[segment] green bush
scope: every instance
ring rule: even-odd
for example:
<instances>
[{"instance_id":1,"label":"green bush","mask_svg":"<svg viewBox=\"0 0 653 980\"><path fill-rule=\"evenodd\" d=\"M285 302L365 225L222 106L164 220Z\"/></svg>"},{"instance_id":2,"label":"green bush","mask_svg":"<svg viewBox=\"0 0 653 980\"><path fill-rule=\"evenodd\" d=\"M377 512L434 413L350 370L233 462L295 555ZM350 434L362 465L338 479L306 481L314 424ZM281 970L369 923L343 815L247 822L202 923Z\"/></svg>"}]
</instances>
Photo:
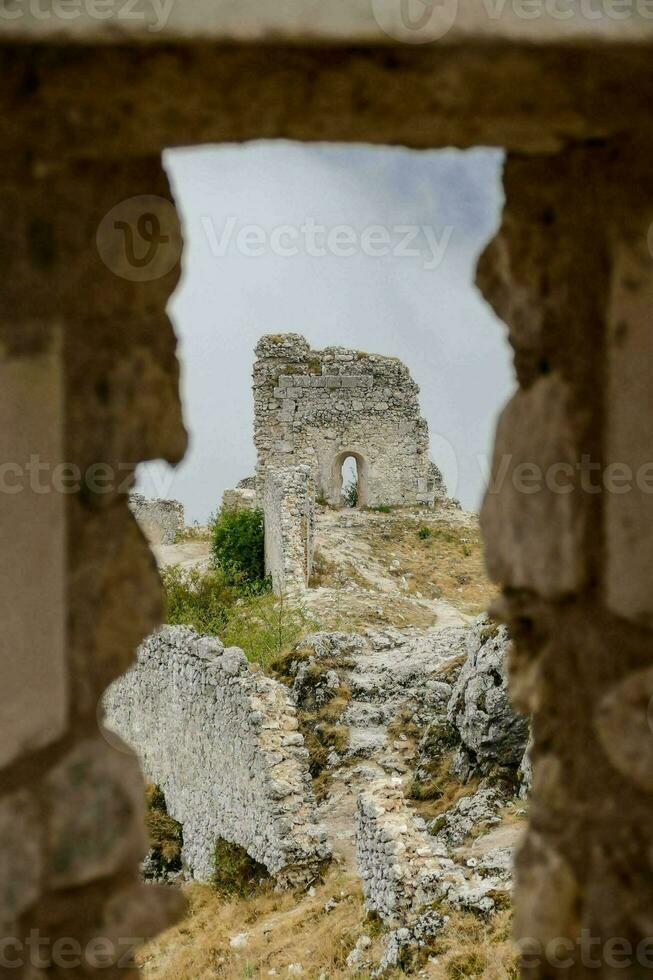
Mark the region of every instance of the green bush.
<instances>
[{"instance_id":1,"label":"green bush","mask_svg":"<svg viewBox=\"0 0 653 980\"><path fill-rule=\"evenodd\" d=\"M162 570L161 575L165 595L166 613L166 623L173 625L189 625L201 634L221 635L229 620L232 608L238 597L237 590L228 582L224 573L218 570L203 572L196 569L184 570L177 566L171 566Z\"/></svg>"},{"instance_id":2,"label":"green bush","mask_svg":"<svg viewBox=\"0 0 653 980\"><path fill-rule=\"evenodd\" d=\"M265 669L303 636L318 628L318 624L299 607L287 603L284 598L261 592L261 583L238 586L231 584L223 571L212 569L205 571L194 569L186 570L175 565L162 570L161 575L165 593L166 623L173 625L188 625L200 633L218 636L226 646L236 645L242 648L250 661L259 664Z\"/></svg>"},{"instance_id":3,"label":"green bush","mask_svg":"<svg viewBox=\"0 0 653 980\"><path fill-rule=\"evenodd\" d=\"M357 506L359 501L359 488L358 479L355 478L342 487L342 497L344 502L347 507L351 507L353 508Z\"/></svg>"},{"instance_id":4,"label":"green bush","mask_svg":"<svg viewBox=\"0 0 653 980\"><path fill-rule=\"evenodd\" d=\"M418 530L417 535L420 540L427 540L432 537L432 532L430 528L426 525L422 525Z\"/></svg>"},{"instance_id":5,"label":"green bush","mask_svg":"<svg viewBox=\"0 0 653 980\"><path fill-rule=\"evenodd\" d=\"M238 601L232 609L228 624L221 634L221 638L226 646L234 645L242 648L250 661L261 665L263 669L267 669L305 635L319 628L319 624L300 607L292 606L281 597L269 594L250 595Z\"/></svg>"},{"instance_id":6,"label":"green bush","mask_svg":"<svg viewBox=\"0 0 653 980\"><path fill-rule=\"evenodd\" d=\"M212 523L211 530L213 559L217 568L222 570L231 584L250 585L260 588L266 583L264 553L264 534L263 515L261 510L230 510L222 509Z\"/></svg>"},{"instance_id":7,"label":"green bush","mask_svg":"<svg viewBox=\"0 0 653 980\"><path fill-rule=\"evenodd\" d=\"M216 844L214 854L212 884L217 891L224 895L237 895L245 898L252 894L263 878L269 877L266 868L254 860L243 847L220 838Z\"/></svg>"}]
</instances>

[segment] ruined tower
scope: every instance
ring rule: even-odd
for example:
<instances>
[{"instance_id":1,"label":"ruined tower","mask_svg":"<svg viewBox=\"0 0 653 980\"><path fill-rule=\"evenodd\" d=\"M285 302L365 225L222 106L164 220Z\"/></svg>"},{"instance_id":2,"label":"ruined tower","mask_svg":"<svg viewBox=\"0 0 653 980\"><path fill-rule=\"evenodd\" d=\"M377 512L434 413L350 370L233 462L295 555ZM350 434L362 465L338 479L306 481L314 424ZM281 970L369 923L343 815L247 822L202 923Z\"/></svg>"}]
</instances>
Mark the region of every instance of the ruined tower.
<instances>
[{"instance_id":1,"label":"ruined tower","mask_svg":"<svg viewBox=\"0 0 653 980\"><path fill-rule=\"evenodd\" d=\"M428 425L419 412L418 388L405 365L395 358L336 347L313 351L304 337L297 334L265 335L257 344L253 376L257 462L257 488L262 492L266 469L304 464L310 468L318 495L337 507L341 503L342 463L351 456L356 461L359 501L362 506L432 504L442 485L437 469L428 459Z\"/></svg>"}]
</instances>

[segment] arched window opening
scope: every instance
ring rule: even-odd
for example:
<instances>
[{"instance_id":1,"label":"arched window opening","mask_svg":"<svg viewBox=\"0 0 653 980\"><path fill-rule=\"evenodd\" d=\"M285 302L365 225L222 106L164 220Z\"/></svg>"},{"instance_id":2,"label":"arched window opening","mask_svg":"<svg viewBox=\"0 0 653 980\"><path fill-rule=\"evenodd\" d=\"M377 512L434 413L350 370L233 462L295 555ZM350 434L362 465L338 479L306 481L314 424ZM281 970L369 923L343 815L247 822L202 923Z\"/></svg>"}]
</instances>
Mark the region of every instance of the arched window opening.
<instances>
[{"instance_id":1,"label":"arched window opening","mask_svg":"<svg viewBox=\"0 0 653 980\"><path fill-rule=\"evenodd\" d=\"M360 506L360 485L358 467L358 463L355 457L350 455L345 458L341 467L341 496L342 506L352 508Z\"/></svg>"}]
</instances>

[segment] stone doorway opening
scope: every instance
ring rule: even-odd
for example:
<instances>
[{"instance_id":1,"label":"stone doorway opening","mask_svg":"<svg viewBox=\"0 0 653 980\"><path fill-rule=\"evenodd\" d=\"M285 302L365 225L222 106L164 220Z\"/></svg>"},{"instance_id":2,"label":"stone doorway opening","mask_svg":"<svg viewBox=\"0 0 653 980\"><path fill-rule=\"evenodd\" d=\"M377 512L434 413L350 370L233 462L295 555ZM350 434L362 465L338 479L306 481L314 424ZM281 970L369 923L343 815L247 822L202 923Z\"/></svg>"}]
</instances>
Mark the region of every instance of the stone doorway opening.
<instances>
[{"instance_id":1,"label":"stone doorway opening","mask_svg":"<svg viewBox=\"0 0 653 980\"><path fill-rule=\"evenodd\" d=\"M337 455L334 462L333 501L339 508L360 508L367 505L367 465L362 455L353 451L345 450Z\"/></svg>"}]
</instances>

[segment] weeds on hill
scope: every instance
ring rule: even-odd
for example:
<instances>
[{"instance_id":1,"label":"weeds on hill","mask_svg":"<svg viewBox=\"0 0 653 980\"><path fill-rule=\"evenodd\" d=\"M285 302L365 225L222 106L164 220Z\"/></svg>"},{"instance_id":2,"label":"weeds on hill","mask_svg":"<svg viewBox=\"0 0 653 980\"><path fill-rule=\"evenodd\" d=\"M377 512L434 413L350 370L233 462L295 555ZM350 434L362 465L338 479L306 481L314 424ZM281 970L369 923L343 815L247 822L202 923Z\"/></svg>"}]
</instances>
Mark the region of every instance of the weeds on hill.
<instances>
[{"instance_id":1,"label":"weeds on hill","mask_svg":"<svg viewBox=\"0 0 653 980\"><path fill-rule=\"evenodd\" d=\"M252 895L262 883L269 879L267 869L250 856L244 848L236 844L221 838L216 843L213 859L213 873L211 882L216 891L225 896L238 896L242 898L246 898Z\"/></svg>"},{"instance_id":2,"label":"weeds on hill","mask_svg":"<svg viewBox=\"0 0 653 980\"><path fill-rule=\"evenodd\" d=\"M166 622L171 625L188 625L200 633L218 636L226 646L240 646L249 660L267 670L271 662L281 656L307 633L318 628L318 624L300 606L289 603L286 599L261 590L261 583L233 584L222 570L210 569L204 572L197 569L186 570L176 566L170 566L161 572L166 604Z\"/></svg>"}]
</instances>

